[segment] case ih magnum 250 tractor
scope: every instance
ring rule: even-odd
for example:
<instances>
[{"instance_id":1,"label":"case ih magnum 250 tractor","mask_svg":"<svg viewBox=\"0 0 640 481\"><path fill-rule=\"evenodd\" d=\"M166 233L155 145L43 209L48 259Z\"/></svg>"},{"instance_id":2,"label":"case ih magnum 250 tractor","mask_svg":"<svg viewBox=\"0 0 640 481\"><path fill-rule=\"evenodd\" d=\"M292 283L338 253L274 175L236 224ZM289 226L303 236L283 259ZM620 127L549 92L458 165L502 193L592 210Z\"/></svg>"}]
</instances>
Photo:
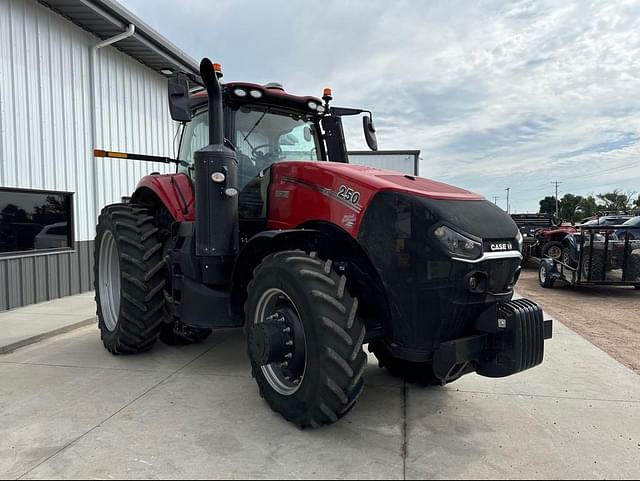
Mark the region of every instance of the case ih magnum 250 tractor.
<instances>
[{"instance_id":1,"label":"case ih magnum 250 tractor","mask_svg":"<svg viewBox=\"0 0 640 481\"><path fill-rule=\"evenodd\" d=\"M169 83L172 118L185 123L176 174L144 176L129 201L103 208L97 228L95 272L99 325L105 347L114 354L138 353L150 349L159 338L181 344L201 340L213 329L244 326L252 369L262 396L275 411L300 427L319 426L337 421L353 407L363 388L363 375L367 362L363 344L393 373L427 384L444 385L473 370L483 376L504 377L542 363L545 339L551 337L551 321L544 321L542 310L528 299L511 300L521 258L519 230L508 215L488 201L468 191L429 180L347 163L341 116L359 114L366 111L329 107L330 91L320 98L292 96L277 84L219 83L216 70L209 59L202 59L200 79L207 89L190 95L187 78ZM98 151L95 155L135 159L173 161L149 156ZM369 146L376 149L375 131L368 112L363 121Z\"/></svg>"}]
</instances>

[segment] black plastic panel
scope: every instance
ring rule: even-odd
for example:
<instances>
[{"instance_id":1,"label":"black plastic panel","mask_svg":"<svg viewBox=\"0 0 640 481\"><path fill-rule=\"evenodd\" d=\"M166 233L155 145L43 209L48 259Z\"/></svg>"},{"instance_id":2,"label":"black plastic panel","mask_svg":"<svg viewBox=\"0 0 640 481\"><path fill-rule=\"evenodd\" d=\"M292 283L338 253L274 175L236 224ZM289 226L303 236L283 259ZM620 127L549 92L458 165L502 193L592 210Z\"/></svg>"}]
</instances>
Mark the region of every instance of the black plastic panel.
<instances>
[{"instance_id":1,"label":"black plastic panel","mask_svg":"<svg viewBox=\"0 0 640 481\"><path fill-rule=\"evenodd\" d=\"M367 253L382 279L390 307L384 327L386 337L392 342L394 354L413 361L429 360L433 352L443 342L473 334L475 320L493 303L509 300L512 295L512 283L519 264L519 258L493 260L477 263L454 261L445 255L438 242L431 234L433 227L442 220L478 238L490 232L499 239L518 234L515 225L507 214L484 201L434 201L391 192L384 192L377 195L367 209L358 240ZM483 292L471 292L467 279L471 273L486 278L486 285Z\"/></svg>"}]
</instances>

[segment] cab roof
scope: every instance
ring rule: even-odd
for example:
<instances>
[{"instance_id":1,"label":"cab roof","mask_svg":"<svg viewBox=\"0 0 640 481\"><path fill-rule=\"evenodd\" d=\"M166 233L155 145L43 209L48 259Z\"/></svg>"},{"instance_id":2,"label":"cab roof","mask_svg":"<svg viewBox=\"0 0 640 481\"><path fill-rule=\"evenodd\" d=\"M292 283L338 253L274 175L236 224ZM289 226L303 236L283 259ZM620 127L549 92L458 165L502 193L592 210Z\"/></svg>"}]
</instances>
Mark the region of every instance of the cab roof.
<instances>
[{"instance_id":1,"label":"cab roof","mask_svg":"<svg viewBox=\"0 0 640 481\"><path fill-rule=\"evenodd\" d=\"M244 104L276 104L286 108L308 111L311 115L319 112L310 108L308 103L313 102L317 105L323 105L322 99L314 96L299 96L288 93L283 88L246 82L229 82L221 85L223 94L228 99L232 99L235 103ZM206 102L208 98L206 90L199 90L191 95L191 101L192 109L200 106ZM245 97L240 97L234 94L235 89L241 89L248 93ZM261 93L260 98L254 98L249 93L253 91L257 91Z\"/></svg>"}]
</instances>

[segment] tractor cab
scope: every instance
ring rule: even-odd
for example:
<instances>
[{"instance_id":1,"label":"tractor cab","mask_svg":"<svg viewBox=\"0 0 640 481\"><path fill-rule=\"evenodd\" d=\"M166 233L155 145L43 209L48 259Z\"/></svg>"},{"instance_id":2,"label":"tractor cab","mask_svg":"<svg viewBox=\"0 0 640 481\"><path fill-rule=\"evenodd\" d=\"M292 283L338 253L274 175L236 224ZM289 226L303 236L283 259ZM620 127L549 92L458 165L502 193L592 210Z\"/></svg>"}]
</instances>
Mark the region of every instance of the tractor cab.
<instances>
[{"instance_id":1,"label":"tractor cab","mask_svg":"<svg viewBox=\"0 0 640 481\"><path fill-rule=\"evenodd\" d=\"M327 160L326 149L322 140L321 115L324 111L321 100L313 97L298 97L284 93L282 87L269 85L265 86L243 83L225 84L223 91L225 124L224 129L225 145L235 151L238 162L238 187L241 191L254 180L264 174L270 166L277 162L301 160L307 161L320 160ZM192 96L192 118L188 123L184 122L179 158L183 163L181 169L192 173L193 153L208 144L208 124L207 97L205 92L200 92Z\"/></svg>"},{"instance_id":2,"label":"tractor cab","mask_svg":"<svg viewBox=\"0 0 640 481\"><path fill-rule=\"evenodd\" d=\"M333 96L330 88L324 89L322 99L311 96L299 96L288 93L281 84L273 82L265 85L242 82L220 84L223 102L224 134L224 145L235 151L238 162L238 186L241 190L275 163L286 161L321 161L348 162L345 140L341 117L366 114L363 120L365 138L371 150L377 150L377 140L371 112L367 110L333 107L328 106ZM183 126L179 158L183 162L182 169L190 172L189 165L193 165L193 153L208 144L208 95L206 90L190 88L194 81L180 74L169 82L169 101L172 118ZM218 79L222 77L221 66L215 64Z\"/></svg>"}]
</instances>

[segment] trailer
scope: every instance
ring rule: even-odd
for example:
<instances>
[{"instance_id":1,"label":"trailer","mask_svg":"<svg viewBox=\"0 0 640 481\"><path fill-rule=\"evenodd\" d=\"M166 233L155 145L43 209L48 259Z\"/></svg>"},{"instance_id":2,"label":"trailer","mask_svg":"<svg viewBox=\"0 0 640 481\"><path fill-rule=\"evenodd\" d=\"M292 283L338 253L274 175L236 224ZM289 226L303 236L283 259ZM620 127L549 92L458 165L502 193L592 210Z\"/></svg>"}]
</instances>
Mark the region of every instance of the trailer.
<instances>
[{"instance_id":1,"label":"trailer","mask_svg":"<svg viewBox=\"0 0 640 481\"><path fill-rule=\"evenodd\" d=\"M578 227L577 233L568 235L562 242L562 255L560 259L551 257L540 259L539 264L539 283L544 288L552 288L556 281L562 281L572 286L584 285L630 286L640 290L640 241L634 240L630 233L631 226L607 226L604 230L602 225L587 225Z\"/></svg>"}]
</instances>

